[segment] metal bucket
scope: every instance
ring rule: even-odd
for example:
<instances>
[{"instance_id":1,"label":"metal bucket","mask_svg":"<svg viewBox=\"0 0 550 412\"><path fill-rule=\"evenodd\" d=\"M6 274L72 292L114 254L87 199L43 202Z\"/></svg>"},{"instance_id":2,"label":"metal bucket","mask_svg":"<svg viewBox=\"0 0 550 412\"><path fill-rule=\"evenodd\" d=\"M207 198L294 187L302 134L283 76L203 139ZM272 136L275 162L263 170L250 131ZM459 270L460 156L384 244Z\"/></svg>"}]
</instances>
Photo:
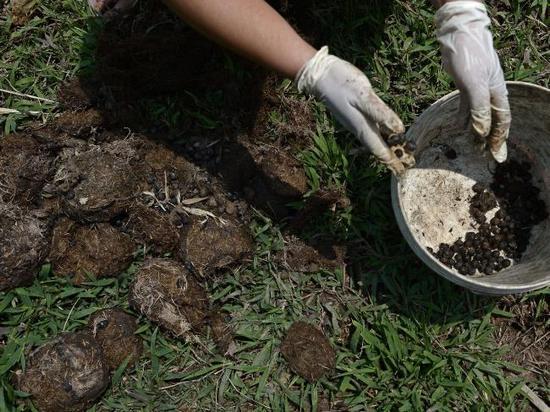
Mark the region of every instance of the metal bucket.
<instances>
[{"instance_id":1,"label":"metal bucket","mask_svg":"<svg viewBox=\"0 0 550 412\"><path fill-rule=\"evenodd\" d=\"M459 92L453 92L435 103L421 115L407 133L407 138L417 143L417 168L408 170L403 179L392 179L392 202L398 225L406 240L417 256L436 273L457 284L480 294L499 295L522 293L550 285L550 222L548 218L533 229L529 247L521 259L509 268L490 276L465 276L442 264L428 252L427 247L437 250L439 243L452 243L474 227L470 217L468 198L473 195L472 186L477 182L488 183L492 182L492 170L495 165L487 153L481 153L470 133L459 126L456 118L459 105ZM509 97L513 117L509 141L509 157L527 160L531 163L534 184L541 189L541 196L550 209L550 89L522 82L508 82Z\"/></svg>"}]
</instances>

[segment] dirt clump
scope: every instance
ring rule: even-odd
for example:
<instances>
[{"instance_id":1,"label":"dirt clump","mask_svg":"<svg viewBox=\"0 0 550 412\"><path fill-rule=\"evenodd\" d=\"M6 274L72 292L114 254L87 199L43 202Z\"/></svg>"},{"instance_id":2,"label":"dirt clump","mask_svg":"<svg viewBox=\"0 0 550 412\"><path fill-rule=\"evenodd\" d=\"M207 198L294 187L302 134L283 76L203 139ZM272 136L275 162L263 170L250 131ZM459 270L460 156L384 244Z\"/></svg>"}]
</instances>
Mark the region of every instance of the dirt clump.
<instances>
[{"instance_id":1,"label":"dirt clump","mask_svg":"<svg viewBox=\"0 0 550 412\"><path fill-rule=\"evenodd\" d=\"M182 222L179 215L173 213L167 214L136 202L129 210L127 219L123 222L122 229L132 237L136 242L149 248L155 253L160 255L168 253L175 253L179 247L181 240L181 236L180 231Z\"/></svg>"},{"instance_id":2,"label":"dirt clump","mask_svg":"<svg viewBox=\"0 0 550 412\"><path fill-rule=\"evenodd\" d=\"M62 200L63 211L69 216L78 221L91 222L104 222L124 213L132 200L143 190L142 172L138 150L141 141L137 138L128 138L99 145L89 144L79 147L65 148L56 162L56 170L53 182L55 192Z\"/></svg>"},{"instance_id":3,"label":"dirt clump","mask_svg":"<svg viewBox=\"0 0 550 412\"><path fill-rule=\"evenodd\" d=\"M121 232L108 223L101 223L90 225L81 225L68 218L61 218L54 227L51 248L49 257L55 274L59 276L71 276L75 285L89 280L90 276L97 278L117 276L128 268L133 259L136 246L129 236Z\"/></svg>"},{"instance_id":4,"label":"dirt clump","mask_svg":"<svg viewBox=\"0 0 550 412\"><path fill-rule=\"evenodd\" d=\"M56 154L49 145L38 142L30 135L23 133L15 133L3 137L0 141L0 201L7 202L14 202L25 206L36 205L40 202L42 189L53 174L53 162Z\"/></svg>"},{"instance_id":5,"label":"dirt clump","mask_svg":"<svg viewBox=\"0 0 550 412\"><path fill-rule=\"evenodd\" d=\"M21 286L29 285L35 278L41 265L48 254L50 239L50 229L47 222L34 216L34 214L15 205L0 202L0 291L5 291Z\"/></svg>"},{"instance_id":6,"label":"dirt clump","mask_svg":"<svg viewBox=\"0 0 550 412\"><path fill-rule=\"evenodd\" d=\"M184 229L184 234L179 254L181 259L192 264L194 268L199 274L204 275L212 274L218 270L231 266L237 265L251 255L253 251L253 243L251 235L247 228L230 221L220 222L210 218L205 221L202 219L195 219L188 225Z\"/></svg>"},{"instance_id":7,"label":"dirt clump","mask_svg":"<svg viewBox=\"0 0 550 412\"><path fill-rule=\"evenodd\" d=\"M88 325L94 337L101 347L108 367L112 371L116 370L127 358L128 360L127 367L131 366L140 358L143 351L143 344L141 338L135 334L138 326L136 318L119 309L106 309L95 313L89 320Z\"/></svg>"},{"instance_id":8,"label":"dirt clump","mask_svg":"<svg viewBox=\"0 0 550 412\"><path fill-rule=\"evenodd\" d=\"M82 331L75 333L66 333L38 348L28 356L25 371L16 372L18 389L31 394L31 399L41 412L71 412L87 410L109 385L109 371L103 357L102 349L88 331Z\"/></svg>"},{"instance_id":9,"label":"dirt clump","mask_svg":"<svg viewBox=\"0 0 550 412\"><path fill-rule=\"evenodd\" d=\"M315 382L327 374L334 370L336 361L336 354L329 341L321 331L310 324L302 321L298 321L293 323L281 345L281 351L284 357L287 361L291 370L311 383Z\"/></svg>"},{"instance_id":10,"label":"dirt clump","mask_svg":"<svg viewBox=\"0 0 550 412\"><path fill-rule=\"evenodd\" d=\"M91 92L93 87L97 89L97 86L92 85L91 82L78 77L74 77L65 82L60 86L57 97L60 104L63 109L71 111L79 111L85 109L87 109L96 104L95 96Z\"/></svg>"},{"instance_id":11,"label":"dirt clump","mask_svg":"<svg viewBox=\"0 0 550 412\"><path fill-rule=\"evenodd\" d=\"M18 26L23 26L30 20L36 9L36 2L32 0L11 0L11 2L8 0L7 4L11 3L11 17L13 25ZM4 7L8 7L7 5Z\"/></svg>"},{"instance_id":12,"label":"dirt clump","mask_svg":"<svg viewBox=\"0 0 550 412\"><path fill-rule=\"evenodd\" d=\"M200 333L203 329L207 320L209 305L207 293L190 271L180 263L170 259L155 258L147 260L136 274L129 293L129 302L133 308L178 338L191 339L195 333Z\"/></svg>"},{"instance_id":13,"label":"dirt clump","mask_svg":"<svg viewBox=\"0 0 550 412\"><path fill-rule=\"evenodd\" d=\"M334 270L344 267L345 247L334 244L328 241L321 241L317 240L308 244L294 236L290 236L286 241L284 248L275 255L275 261L289 270L300 272L315 272L321 269Z\"/></svg>"}]
</instances>

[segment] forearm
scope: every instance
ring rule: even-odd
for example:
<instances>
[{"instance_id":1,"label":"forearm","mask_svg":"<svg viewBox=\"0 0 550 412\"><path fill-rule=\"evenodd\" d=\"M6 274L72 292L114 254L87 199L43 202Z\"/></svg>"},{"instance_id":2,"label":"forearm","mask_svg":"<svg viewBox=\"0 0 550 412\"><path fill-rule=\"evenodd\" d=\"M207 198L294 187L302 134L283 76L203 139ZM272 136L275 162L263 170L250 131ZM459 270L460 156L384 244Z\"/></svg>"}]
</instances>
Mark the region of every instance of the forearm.
<instances>
[{"instance_id":1,"label":"forearm","mask_svg":"<svg viewBox=\"0 0 550 412\"><path fill-rule=\"evenodd\" d=\"M445 4L449 2L457 1L459 0L431 0L432 4L437 8L439 8L443 6ZM473 1L484 2L481 0L471 0Z\"/></svg>"},{"instance_id":2,"label":"forearm","mask_svg":"<svg viewBox=\"0 0 550 412\"><path fill-rule=\"evenodd\" d=\"M167 5L189 24L216 42L237 52L254 61L271 68L289 77L293 78L304 64L315 54L316 50L299 36L291 26L272 8L264 0L164 0Z\"/></svg>"}]
</instances>

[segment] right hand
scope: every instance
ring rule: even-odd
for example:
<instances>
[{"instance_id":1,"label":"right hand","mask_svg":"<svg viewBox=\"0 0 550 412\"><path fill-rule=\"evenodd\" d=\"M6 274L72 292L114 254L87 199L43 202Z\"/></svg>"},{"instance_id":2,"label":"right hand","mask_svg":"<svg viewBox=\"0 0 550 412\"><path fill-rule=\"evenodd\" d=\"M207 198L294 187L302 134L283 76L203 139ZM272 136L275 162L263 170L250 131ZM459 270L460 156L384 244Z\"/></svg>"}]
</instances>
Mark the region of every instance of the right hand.
<instances>
[{"instance_id":1,"label":"right hand","mask_svg":"<svg viewBox=\"0 0 550 412\"><path fill-rule=\"evenodd\" d=\"M386 137L404 133L405 129L403 124L398 115L385 104L375 93L368 78L356 67L350 63L328 54L328 48L324 47L305 64L296 77L298 89L314 95L325 103L328 108L342 125L356 136L380 162L384 164L396 175L402 174L405 169L405 165L388 146L385 140L382 136Z\"/></svg>"}]
</instances>

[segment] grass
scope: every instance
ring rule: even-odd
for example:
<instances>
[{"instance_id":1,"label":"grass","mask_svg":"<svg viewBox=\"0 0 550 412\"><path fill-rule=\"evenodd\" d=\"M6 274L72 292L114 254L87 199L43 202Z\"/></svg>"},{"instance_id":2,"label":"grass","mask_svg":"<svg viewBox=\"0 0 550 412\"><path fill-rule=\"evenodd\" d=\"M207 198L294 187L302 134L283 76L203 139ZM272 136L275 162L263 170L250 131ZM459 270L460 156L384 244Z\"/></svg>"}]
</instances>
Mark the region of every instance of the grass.
<instances>
[{"instance_id":1,"label":"grass","mask_svg":"<svg viewBox=\"0 0 550 412\"><path fill-rule=\"evenodd\" d=\"M521 368L503 360L505 348L495 347L492 319L516 315L503 311L499 301L470 294L435 276L415 258L399 234L390 209L388 175L369 158L353 150L358 146L317 104L315 108L317 128L312 145L300 154L313 189L330 185L345 186L353 207L327 215L305 230L304 236L323 232L349 244L351 264L347 273L322 271L308 275L278 271L271 256L282 247L281 226L258 213L252 226L257 248L253 261L208 285L213 304L232 314L237 339L234 360L219 356L209 338L187 343L164 336L154 325L141 318L139 332L147 348L141 361L130 370L119 370L108 392L92 410L100 411L267 410L317 410L328 401L354 411L375 410L466 410L471 411L526 410L528 403L521 395ZM449 77L442 71L432 25L433 12L424 1L362 2L349 0L340 4L320 1L310 10L333 52L364 68L382 97L410 124L430 103L453 89ZM117 279L98 280L75 288L65 279L55 277L46 265L34 285L0 295L1 338L0 355L0 411L24 410L23 397L12 385L12 372L25 366L26 352L63 331L73 331L85 325L90 314L102 308L116 306L127 309L127 287L141 260L139 255L134 265ZM38 3L36 15L23 27L13 27L7 14L0 18L0 88L54 100L60 83L82 70L94 70L90 51L100 23L91 18L84 2L47 0ZM507 78L549 85L549 24L546 1L502 1L490 8L495 21L495 43L500 52ZM281 340L293 320L305 319L323 327L338 352L336 374L313 385L290 373L278 349ZM203 129L216 130L218 105L196 95L184 108L172 99L147 103L151 119L175 128L183 113L198 118ZM0 117L3 133L13 132L31 118L47 119L56 109L54 105L1 93L0 106L16 109L23 113ZM549 328L549 288L523 297L538 304L532 323ZM542 371L528 384L544 399L550 399L548 371ZM237 78L248 74L229 56L222 65L234 67ZM281 93L294 94L294 90L281 86ZM274 112L271 121L281 121L281 116Z\"/></svg>"}]
</instances>

